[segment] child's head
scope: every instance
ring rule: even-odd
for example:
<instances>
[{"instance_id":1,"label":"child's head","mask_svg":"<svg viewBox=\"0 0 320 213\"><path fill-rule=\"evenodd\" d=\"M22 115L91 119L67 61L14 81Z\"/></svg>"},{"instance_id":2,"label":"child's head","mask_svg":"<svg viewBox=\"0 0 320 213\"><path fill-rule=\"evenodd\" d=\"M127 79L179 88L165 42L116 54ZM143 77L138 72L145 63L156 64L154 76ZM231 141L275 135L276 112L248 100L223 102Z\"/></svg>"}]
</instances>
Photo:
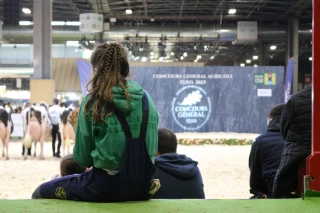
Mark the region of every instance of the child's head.
<instances>
[{"instance_id":1,"label":"child's head","mask_svg":"<svg viewBox=\"0 0 320 213\"><path fill-rule=\"evenodd\" d=\"M85 106L85 112L87 113L89 109L93 111L92 115L94 120L100 122L104 122L104 117L113 113L114 109L114 103L112 99L112 87L119 86L126 97L128 104L130 99L129 94L126 89L126 79L129 74L129 66L127 58L125 51L120 44L112 43L110 44L102 44L97 46L91 57L91 63L94 70L93 77L89 84L87 88L92 87L89 90L89 99Z\"/></svg>"},{"instance_id":2,"label":"child's head","mask_svg":"<svg viewBox=\"0 0 320 213\"><path fill-rule=\"evenodd\" d=\"M63 157L60 163L60 170L61 176L64 176L76 174L80 174L86 172L87 169L84 167L78 164L75 160L73 155L68 155L64 157Z\"/></svg>"}]
</instances>

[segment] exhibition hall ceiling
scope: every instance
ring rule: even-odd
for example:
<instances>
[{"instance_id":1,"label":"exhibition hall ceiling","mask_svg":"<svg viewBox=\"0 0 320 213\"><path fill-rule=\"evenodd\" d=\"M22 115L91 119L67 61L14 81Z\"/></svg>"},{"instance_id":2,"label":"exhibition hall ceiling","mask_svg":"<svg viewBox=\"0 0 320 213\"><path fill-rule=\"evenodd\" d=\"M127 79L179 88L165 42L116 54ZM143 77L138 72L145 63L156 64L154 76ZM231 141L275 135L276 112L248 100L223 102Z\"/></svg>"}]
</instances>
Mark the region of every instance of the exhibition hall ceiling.
<instances>
[{"instance_id":1,"label":"exhibition hall ceiling","mask_svg":"<svg viewBox=\"0 0 320 213\"><path fill-rule=\"evenodd\" d=\"M209 64L222 65L232 65L254 56L260 56L259 52L263 51L268 61L285 61L288 39L288 21L297 18L300 24L300 54L302 58L308 59L311 54L311 38L312 0L306 0L53 0L53 21L60 22L78 22L80 13L99 13L104 15L104 22L110 22L110 28L104 33L103 40L117 40L123 43L135 56L149 55L153 51L155 57L161 57L173 60L181 60L181 56L188 55L182 60L193 61L200 55L198 60ZM10 43L32 43L32 26L20 26L18 22L25 21L33 22L33 0L0 0L0 17L4 22L3 30L5 39ZM64 43L71 40L79 40L84 37L87 41L98 40L99 36L95 34L85 34L79 31L79 26L53 26L53 43ZM254 42L237 42L237 21L258 21L258 40ZM271 49L274 45L277 49ZM30 9L30 12L23 9Z\"/></svg>"}]
</instances>

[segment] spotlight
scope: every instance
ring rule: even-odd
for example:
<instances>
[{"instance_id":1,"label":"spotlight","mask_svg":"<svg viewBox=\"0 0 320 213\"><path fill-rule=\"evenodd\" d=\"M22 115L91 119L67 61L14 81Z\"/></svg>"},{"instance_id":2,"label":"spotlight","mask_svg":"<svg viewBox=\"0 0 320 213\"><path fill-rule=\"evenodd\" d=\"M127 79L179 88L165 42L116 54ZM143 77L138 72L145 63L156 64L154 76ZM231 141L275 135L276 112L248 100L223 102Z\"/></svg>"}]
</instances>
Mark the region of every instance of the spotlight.
<instances>
[{"instance_id":1,"label":"spotlight","mask_svg":"<svg viewBox=\"0 0 320 213\"><path fill-rule=\"evenodd\" d=\"M131 15L132 14L132 10L130 9L126 9L125 13L126 11L126 14Z\"/></svg>"},{"instance_id":2,"label":"spotlight","mask_svg":"<svg viewBox=\"0 0 320 213\"><path fill-rule=\"evenodd\" d=\"M254 67L258 67L258 65L256 64L254 64Z\"/></svg>"},{"instance_id":3,"label":"spotlight","mask_svg":"<svg viewBox=\"0 0 320 213\"><path fill-rule=\"evenodd\" d=\"M246 60L246 63L250 64L251 62L251 60Z\"/></svg>"},{"instance_id":4,"label":"spotlight","mask_svg":"<svg viewBox=\"0 0 320 213\"><path fill-rule=\"evenodd\" d=\"M182 56L181 55L180 60L183 60L184 58L184 56Z\"/></svg>"},{"instance_id":5,"label":"spotlight","mask_svg":"<svg viewBox=\"0 0 320 213\"><path fill-rule=\"evenodd\" d=\"M309 57L309 61L312 61L313 58L311 57Z\"/></svg>"},{"instance_id":6,"label":"spotlight","mask_svg":"<svg viewBox=\"0 0 320 213\"><path fill-rule=\"evenodd\" d=\"M213 55L209 58L212 60L216 57Z\"/></svg>"},{"instance_id":7,"label":"spotlight","mask_svg":"<svg viewBox=\"0 0 320 213\"><path fill-rule=\"evenodd\" d=\"M153 50L152 52L151 50L150 55L153 56L154 54Z\"/></svg>"},{"instance_id":8,"label":"spotlight","mask_svg":"<svg viewBox=\"0 0 320 213\"><path fill-rule=\"evenodd\" d=\"M236 14L236 10L237 11L235 8L231 8L230 10L229 8L229 14L232 15Z\"/></svg>"},{"instance_id":9,"label":"spotlight","mask_svg":"<svg viewBox=\"0 0 320 213\"><path fill-rule=\"evenodd\" d=\"M201 59L203 57L201 55L197 55L197 59Z\"/></svg>"},{"instance_id":10,"label":"spotlight","mask_svg":"<svg viewBox=\"0 0 320 213\"><path fill-rule=\"evenodd\" d=\"M243 67L246 65L243 63L241 63L240 66Z\"/></svg>"},{"instance_id":11,"label":"spotlight","mask_svg":"<svg viewBox=\"0 0 320 213\"><path fill-rule=\"evenodd\" d=\"M142 57L141 60L142 62L146 62L147 61L147 57Z\"/></svg>"},{"instance_id":12,"label":"spotlight","mask_svg":"<svg viewBox=\"0 0 320 213\"><path fill-rule=\"evenodd\" d=\"M187 52L184 52L183 55L183 57L187 57Z\"/></svg>"},{"instance_id":13,"label":"spotlight","mask_svg":"<svg viewBox=\"0 0 320 213\"><path fill-rule=\"evenodd\" d=\"M258 56L253 56L253 60L257 60L258 58Z\"/></svg>"},{"instance_id":14,"label":"spotlight","mask_svg":"<svg viewBox=\"0 0 320 213\"><path fill-rule=\"evenodd\" d=\"M271 48L269 49L273 50L277 49L277 46L273 45L269 47Z\"/></svg>"},{"instance_id":15,"label":"spotlight","mask_svg":"<svg viewBox=\"0 0 320 213\"><path fill-rule=\"evenodd\" d=\"M28 8L22 8L22 12L26 14L31 14L31 10Z\"/></svg>"},{"instance_id":16,"label":"spotlight","mask_svg":"<svg viewBox=\"0 0 320 213\"><path fill-rule=\"evenodd\" d=\"M174 56L174 52L172 50L171 55L172 56Z\"/></svg>"}]
</instances>

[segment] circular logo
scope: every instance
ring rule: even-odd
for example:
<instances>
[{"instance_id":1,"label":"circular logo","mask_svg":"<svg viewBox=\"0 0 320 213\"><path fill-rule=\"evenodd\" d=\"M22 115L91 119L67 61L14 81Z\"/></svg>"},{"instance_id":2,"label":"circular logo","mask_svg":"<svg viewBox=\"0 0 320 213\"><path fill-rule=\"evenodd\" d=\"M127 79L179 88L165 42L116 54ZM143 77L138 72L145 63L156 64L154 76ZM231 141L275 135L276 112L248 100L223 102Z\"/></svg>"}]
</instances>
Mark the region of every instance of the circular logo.
<instances>
[{"instance_id":1,"label":"circular logo","mask_svg":"<svg viewBox=\"0 0 320 213\"><path fill-rule=\"evenodd\" d=\"M66 193L63 187L58 187L56 190L55 194L57 198L64 200L66 200L67 199L66 194Z\"/></svg>"},{"instance_id":2,"label":"circular logo","mask_svg":"<svg viewBox=\"0 0 320 213\"><path fill-rule=\"evenodd\" d=\"M177 92L176 96L173 100L172 105L172 109L173 117L175 121L179 126L185 130L196 130L202 127L206 124L210 117L211 111L211 103L209 97L207 97L207 93L201 88L197 86L191 85L184 87Z\"/></svg>"}]
</instances>

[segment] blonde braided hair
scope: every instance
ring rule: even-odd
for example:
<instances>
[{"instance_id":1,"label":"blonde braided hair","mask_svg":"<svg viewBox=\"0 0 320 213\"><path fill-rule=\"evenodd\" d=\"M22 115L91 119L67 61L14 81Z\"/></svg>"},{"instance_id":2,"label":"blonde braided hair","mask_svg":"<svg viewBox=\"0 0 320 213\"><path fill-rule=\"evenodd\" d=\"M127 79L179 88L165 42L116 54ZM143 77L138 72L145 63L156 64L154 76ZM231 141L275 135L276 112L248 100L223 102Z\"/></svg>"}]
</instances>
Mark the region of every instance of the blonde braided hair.
<instances>
[{"instance_id":1,"label":"blonde braided hair","mask_svg":"<svg viewBox=\"0 0 320 213\"><path fill-rule=\"evenodd\" d=\"M88 83L87 88L89 92L88 100L84 108L86 114L92 111L92 116L95 121L100 122L105 122L105 117L110 115L114 112L115 106L112 97L112 87L119 86L126 97L127 101L127 107L129 106L130 100L130 96L127 90L127 83L126 79L129 74L129 66L126 54L123 48L118 44L103 44L98 46L93 53L91 59L91 63L95 70L96 70L91 81ZM90 84L93 88L88 89Z\"/></svg>"}]
</instances>

